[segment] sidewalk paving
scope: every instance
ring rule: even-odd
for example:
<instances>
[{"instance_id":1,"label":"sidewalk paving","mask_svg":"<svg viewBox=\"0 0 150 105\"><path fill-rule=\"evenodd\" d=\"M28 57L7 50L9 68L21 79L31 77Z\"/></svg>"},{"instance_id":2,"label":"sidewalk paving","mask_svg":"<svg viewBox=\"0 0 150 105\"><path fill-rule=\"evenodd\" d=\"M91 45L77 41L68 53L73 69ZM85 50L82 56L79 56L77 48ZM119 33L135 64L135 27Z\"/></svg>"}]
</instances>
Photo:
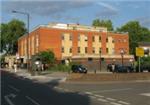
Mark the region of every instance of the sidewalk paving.
<instances>
[{"instance_id":1,"label":"sidewalk paving","mask_svg":"<svg viewBox=\"0 0 150 105\"><path fill-rule=\"evenodd\" d=\"M65 82L68 75L69 74L64 72L60 72L48 73L43 75L41 74L42 75L37 75L33 76L25 69L18 69L16 73L15 70L11 69L2 69L8 71L15 74L24 78L28 78L29 79L34 80L41 83L56 82L60 83L61 82Z\"/></svg>"}]
</instances>

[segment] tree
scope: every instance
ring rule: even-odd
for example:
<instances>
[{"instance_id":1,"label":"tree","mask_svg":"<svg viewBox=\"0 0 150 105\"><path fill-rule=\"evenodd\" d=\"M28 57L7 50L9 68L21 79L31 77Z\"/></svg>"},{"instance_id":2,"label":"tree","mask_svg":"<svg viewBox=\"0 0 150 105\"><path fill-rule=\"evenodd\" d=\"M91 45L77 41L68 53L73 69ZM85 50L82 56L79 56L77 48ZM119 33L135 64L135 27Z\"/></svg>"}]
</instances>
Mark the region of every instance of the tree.
<instances>
[{"instance_id":1,"label":"tree","mask_svg":"<svg viewBox=\"0 0 150 105\"><path fill-rule=\"evenodd\" d=\"M117 31L124 32L128 32L129 34L129 42L130 52L131 54L135 54L135 48L138 47L138 42L146 42L150 41L150 30L149 30L146 28L141 26L138 21L130 21L124 25L120 28L117 28Z\"/></svg>"},{"instance_id":2,"label":"tree","mask_svg":"<svg viewBox=\"0 0 150 105\"><path fill-rule=\"evenodd\" d=\"M92 25L95 26L103 27L107 27L108 31L113 31L113 26L111 20L104 20L97 19L93 20L93 21Z\"/></svg>"},{"instance_id":3,"label":"tree","mask_svg":"<svg viewBox=\"0 0 150 105\"><path fill-rule=\"evenodd\" d=\"M55 56L53 52L49 50L45 51L43 51L39 53L38 54L38 55L43 63L48 64L53 64L55 61Z\"/></svg>"},{"instance_id":4,"label":"tree","mask_svg":"<svg viewBox=\"0 0 150 105\"><path fill-rule=\"evenodd\" d=\"M11 20L11 21L7 23L3 23L0 25L1 31L0 30L1 38L0 36L1 46L1 53L4 52L7 54L15 54L17 52L18 48L17 42L19 37L20 37L26 33L27 31L25 27L25 24L23 22L16 19L15 19Z\"/></svg>"}]
</instances>

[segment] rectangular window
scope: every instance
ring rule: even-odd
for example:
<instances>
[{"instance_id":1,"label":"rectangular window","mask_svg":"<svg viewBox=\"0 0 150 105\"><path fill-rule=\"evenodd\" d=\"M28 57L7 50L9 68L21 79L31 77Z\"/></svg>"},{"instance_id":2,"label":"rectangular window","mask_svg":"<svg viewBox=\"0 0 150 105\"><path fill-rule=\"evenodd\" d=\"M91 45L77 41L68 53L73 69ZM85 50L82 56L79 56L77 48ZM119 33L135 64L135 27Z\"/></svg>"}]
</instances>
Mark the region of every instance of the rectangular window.
<instances>
[{"instance_id":1,"label":"rectangular window","mask_svg":"<svg viewBox=\"0 0 150 105\"><path fill-rule=\"evenodd\" d=\"M106 53L108 53L108 48L106 48Z\"/></svg>"},{"instance_id":2,"label":"rectangular window","mask_svg":"<svg viewBox=\"0 0 150 105\"><path fill-rule=\"evenodd\" d=\"M85 41L88 41L88 36L85 35Z\"/></svg>"},{"instance_id":3,"label":"rectangular window","mask_svg":"<svg viewBox=\"0 0 150 105\"><path fill-rule=\"evenodd\" d=\"M39 45L39 38L37 34L36 36L36 47L40 46Z\"/></svg>"},{"instance_id":4,"label":"rectangular window","mask_svg":"<svg viewBox=\"0 0 150 105\"><path fill-rule=\"evenodd\" d=\"M95 36L92 36L92 41L95 42Z\"/></svg>"},{"instance_id":5,"label":"rectangular window","mask_svg":"<svg viewBox=\"0 0 150 105\"><path fill-rule=\"evenodd\" d=\"M115 42L113 38L112 41L113 44Z\"/></svg>"},{"instance_id":6,"label":"rectangular window","mask_svg":"<svg viewBox=\"0 0 150 105\"><path fill-rule=\"evenodd\" d=\"M62 40L64 40L64 34L62 34L61 37Z\"/></svg>"},{"instance_id":7,"label":"rectangular window","mask_svg":"<svg viewBox=\"0 0 150 105\"><path fill-rule=\"evenodd\" d=\"M72 41L72 34L70 34L69 37L70 41Z\"/></svg>"},{"instance_id":8,"label":"rectangular window","mask_svg":"<svg viewBox=\"0 0 150 105\"><path fill-rule=\"evenodd\" d=\"M78 35L78 41L80 41L80 35Z\"/></svg>"},{"instance_id":9,"label":"rectangular window","mask_svg":"<svg viewBox=\"0 0 150 105\"><path fill-rule=\"evenodd\" d=\"M78 47L78 53L80 53L80 47Z\"/></svg>"},{"instance_id":10,"label":"rectangular window","mask_svg":"<svg viewBox=\"0 0 150 105\"><path fill-rule=\"evenodd\" d=\"M101 36L99 36L99 42L101 42Z\"/></svg>"},{"instance_id":11,"label":"rectangular window","mask_svg":"<svg viewBox=\"0 0 150 105\"><path fill-rule=\"evenodd\" d=\"M108 42L108 38L106 38L106 42Z\"/></svg>"},{"instance_id":12,"label":"rectangular window","mask_svg":"<svg viewBox=\"0 0 150 105\"><path fill-rule=\"evenodd\" d=\"M95 53L95 47L93 47L93 53Z\"/></svg>"},{"instance_id":13,"label":"rectangular window","mask_svg":"<svg viewBox=\"0 0 150 105\"><path fill-rule=\"evenodd\" d=\"M71 49L70 47L69 52L72 53L72 48Z\"/></svg>"},{"instance_id":14,"label":"rectangular window","mask_svg":"<svg viewBox=\"0 0 150 105\"><path fill-rule=\"evenodd\" d=\"M100 47L99 49L99 53L102 53L102 49Z\"/></svg>"},{"instance_id":15,"label":"rectangular window","mask_svg":"<svg viewBox=\"0 0 150 105\"><path fill-rule=\"evenodd\" d=\"M61 50L62 53L64 53L64 47L62 47Z\"/></svg>"},{"instance_id":16,"label":"rectangular window","mask_svg":"<svg viewBox=\"0 0 150 105\"><path fill-rule=\"evenodd\" d=\"M116 49L112 48L112 54L115 54L115 50Z\"/></svg>"},{"instance_id":17,"label":"rectangular window","mask_svg":"<svg viewBox=\"0 0 150 105\"><path fill-rule=\"evenodd\" d=\"M85 53L87 53L87 47L85 47Z\"/></svg>"}]
</instances>

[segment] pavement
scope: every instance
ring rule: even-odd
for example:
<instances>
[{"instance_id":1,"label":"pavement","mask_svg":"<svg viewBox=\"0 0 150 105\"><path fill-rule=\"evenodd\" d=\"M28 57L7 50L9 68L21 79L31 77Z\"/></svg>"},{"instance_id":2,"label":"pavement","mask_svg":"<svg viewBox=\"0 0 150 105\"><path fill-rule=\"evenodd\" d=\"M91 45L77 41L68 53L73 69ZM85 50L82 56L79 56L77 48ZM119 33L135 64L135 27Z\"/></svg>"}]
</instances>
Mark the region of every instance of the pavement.
<instances>
[{"instance_id":1,"label":"pavement","mask_svg":"<svg viewBox=\"0 0 150 105\"><path fill-rule=\"evenodd\" d=\"M16 73L14 70L15 69L2 69L4 70L14 74L23 78L27 78L33 80L34 80L41 83L45 83L53 81L54 82L65 82L68 75L68 73L64 72L54 72L48 73L46 72L40 75L34 75L34 76L29 73L26 69L18 69Z\"/></svg>"}]
</instances>

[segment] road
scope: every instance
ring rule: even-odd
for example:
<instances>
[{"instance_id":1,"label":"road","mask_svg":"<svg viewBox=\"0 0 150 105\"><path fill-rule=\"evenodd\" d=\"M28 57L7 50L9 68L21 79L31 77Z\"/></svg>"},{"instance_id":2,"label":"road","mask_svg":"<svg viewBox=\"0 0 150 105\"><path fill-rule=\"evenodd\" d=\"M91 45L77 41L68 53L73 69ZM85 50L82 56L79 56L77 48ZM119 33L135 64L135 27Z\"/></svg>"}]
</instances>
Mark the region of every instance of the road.
<instances>
[{"instance_id":1,"label":"road","mask_svg":"<svg viewBox=\"0 0 150 105\"><path fill-rule=\"evenodd\" d=\"M3 71L1 71L1 91L2 91L1 95L1 99L2 105L150 105L150 83L146 82L142 82L122 83L101 83L97 84L91 83L93 84L71 83L62 83L60 84L55 81L56 82L42 83L37 82L39 81L32 80L25 78L19 77L14 74Z\"/></svg>"}]
</instances>

